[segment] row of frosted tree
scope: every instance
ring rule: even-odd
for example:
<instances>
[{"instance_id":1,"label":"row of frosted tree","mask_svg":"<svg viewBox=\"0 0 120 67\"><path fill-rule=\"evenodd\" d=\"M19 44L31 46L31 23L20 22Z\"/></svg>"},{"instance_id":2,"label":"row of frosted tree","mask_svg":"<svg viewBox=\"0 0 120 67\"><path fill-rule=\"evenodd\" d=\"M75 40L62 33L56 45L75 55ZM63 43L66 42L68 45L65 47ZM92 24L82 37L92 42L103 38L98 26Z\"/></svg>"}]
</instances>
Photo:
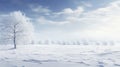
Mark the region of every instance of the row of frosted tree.
<instances>
[{"instance_id":1,"label":"row of frosted tree","mask_svg":"<svg viewBox=\"0 0 120 67\"><path fill-rule=\"evenodd\" d=\"M113 41L89 41L85 40L73 41L58 41L46 40L42 40L40 41L36 41L38 42L32 41L31 44L35 45L33 44L44 45L114 45L116 43Z\"/></svg>"}]
</instances>

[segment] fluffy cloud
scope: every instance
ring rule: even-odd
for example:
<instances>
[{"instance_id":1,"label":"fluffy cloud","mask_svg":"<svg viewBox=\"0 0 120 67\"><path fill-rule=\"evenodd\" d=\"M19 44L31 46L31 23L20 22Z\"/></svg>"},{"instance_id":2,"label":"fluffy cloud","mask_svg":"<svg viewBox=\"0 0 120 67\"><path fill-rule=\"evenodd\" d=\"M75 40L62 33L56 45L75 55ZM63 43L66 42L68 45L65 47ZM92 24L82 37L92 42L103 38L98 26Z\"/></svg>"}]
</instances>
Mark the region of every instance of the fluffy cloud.
<instances>
[{"instance_id":1,"label":"fluffy cloud","mask_svg":"<svg viewBox=\"0 0 120 67\"><path fill-rule=\"evenodd\" d=\"M94 6L90 3L88 2L84 2L83 0L82 4L86 7L91 7Z\"/></svg>"},{"instance_id":2,"label":"fluffy cloud","mask_svg":"<svg viewBox=\"0 0 120 67\"><path fill-rule=\"evenodd\" d=\"M78 7L78 8L74 10L70 8L67 8L59 12L53 12L49 14L52 14L48 16L51 18L55 18L52 20L43 16L41 16L35 20L38 20L36 21L42 24L51 24L60 25L67 24L75 22L79 22L79 19L78 19L82 14L84 11L85 10L81 7ZM59 20L54 20L57 19Z\"/></svg>"},{"instance_id":3,"label":"fluffy cloud","mask_svg":"<svg viewBox=\"0 0 120 67\"><path fill-rule=\"evenodd\" d=\"M54 23L59 25L61 22L64 26L64 24L69 24L69 28L63 27L64 28L68 30L68 29L72 30L70 29L74 28L74 32L70 33L63 33L61 34L66 34L71 36L72 37L80 38L81 37L88 37L92 38L90 37L97 38L103 38L103 39L107 38L110 39L108 38L115 39L120 39L120 35L119 37L120 31L120 25L119 27L120 23L120 1L116 1L112 2L106 6L104 7L102 7L92 11L85 12L84 8L80 7L79 7L76 9L67 8L61 11L62 12L53 13L51 14L55 14L50 17L56 17L62 20L63 21L58 22L60 21L56 21L45 18L45 17L41 19L42 18L39 18L39 22L44 22L44 21L50 24L54 24ZM83 28L82 29L81 31L81 26L82 27L85 27Z\"/></svg>"},{"instance_id":4,"label":"fluffy cloud","mask_svg":"<svg viewBox=\"0 0 120 67\"><path fill-rule=\"evenodd\" d=\"M41 6L39 5L40 6L30 5L31 10L34 12L38 14L42 14L49 15L50 12L51 14L51 10L50 10L46 7Z\"/></svg>"},{"instance_id":5,"label":"fluffy cloud","mask_svg":"<svg viewBox=\"0 0 120 67\"><path fill-rule=\"evenodd\" d=\"M92 29L90 29L84 30L84 34L85 34L90 37L108 38L109 39L110 38L115 39L119 39L120 38L119 33L120 35L120 25L119 27L120 23L120 18L119 20L120 16L120 12L119 14L120 10L120 1L116 1L112 3L111 3L105 7L103 8L99 8L96 10L86 13L85 16L84 16L82 21L85 22L83 21L87 21L87 23L91 23L89 24L94 25Z\"/></svg>"},{"instance_id":6,"label":"fluffy cloud","mask_svg":"<svg viewBox=\"0 0 120 67\"><path fill-rule=\"evenodd\" d=\"M84 9L81 7L76 7L78 8L74 10L70 8L67 8L63 10L63 11L58 13L59 15L63 14L64 15L77 17L81 15L83 13Z\"/></svg>"},{"instance_id":7,"label":"fluffy cloud","mask_svg":"<svg viewBox=\"0 0 120 67\"><path fill-rule=\"evenodd\" d=\"M41 24L50 24L61 25L69 23L69 21L64 21L60 22L62 21L57 21L49 20L42 16L40 17L35 21Z\"/></svg>"}]
</instances>

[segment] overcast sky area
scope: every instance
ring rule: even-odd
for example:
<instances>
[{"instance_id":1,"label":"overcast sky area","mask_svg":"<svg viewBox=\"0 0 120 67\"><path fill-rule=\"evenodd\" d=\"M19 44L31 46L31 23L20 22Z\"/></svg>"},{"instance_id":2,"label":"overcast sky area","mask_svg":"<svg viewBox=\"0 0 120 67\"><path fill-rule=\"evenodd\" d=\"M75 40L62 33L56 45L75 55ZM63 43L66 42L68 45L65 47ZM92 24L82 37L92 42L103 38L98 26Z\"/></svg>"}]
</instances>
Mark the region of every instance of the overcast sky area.
<instances>
[{"instance_id":1,"label":"overcast sky area","mask_svg":"<svg viewBox=\"0 0 120 67\"><path fill-rule=\"evenodd\" d=\"M25 14L27 18L29 18L31 23L32 23L34 30L35 39L46 40L71 40L88 39L112 39L112 40L116 39L120 39L120 0L0 0L0 18L1 18L6 15L8 15L15 12L19 14L20 13L21 13ZM22 17L16 16L20 19Z\"/></svg>"}]
</instances>

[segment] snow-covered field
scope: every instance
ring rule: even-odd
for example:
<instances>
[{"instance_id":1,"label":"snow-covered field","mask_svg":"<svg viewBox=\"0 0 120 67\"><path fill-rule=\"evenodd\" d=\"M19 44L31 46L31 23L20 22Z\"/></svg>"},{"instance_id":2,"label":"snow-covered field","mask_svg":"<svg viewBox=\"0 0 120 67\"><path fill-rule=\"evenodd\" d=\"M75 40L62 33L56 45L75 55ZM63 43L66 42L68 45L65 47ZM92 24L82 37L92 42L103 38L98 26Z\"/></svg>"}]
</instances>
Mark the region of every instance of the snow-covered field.
<instances>
[{"instance_id":1,"label":"snow-covered field","mask_svg":"<svg viewBox=\"0 0 120 67\"><path fill-rule=\"evenodd\" d=\"M16 50L12 50L9 48L13 47L11 45L3 46L1 44L0 49L0 67L120 67L120 45L105 45L107 46L99 45L84 45L86 46L80 45L19 45Z\"/></svg>"}]
</instances>

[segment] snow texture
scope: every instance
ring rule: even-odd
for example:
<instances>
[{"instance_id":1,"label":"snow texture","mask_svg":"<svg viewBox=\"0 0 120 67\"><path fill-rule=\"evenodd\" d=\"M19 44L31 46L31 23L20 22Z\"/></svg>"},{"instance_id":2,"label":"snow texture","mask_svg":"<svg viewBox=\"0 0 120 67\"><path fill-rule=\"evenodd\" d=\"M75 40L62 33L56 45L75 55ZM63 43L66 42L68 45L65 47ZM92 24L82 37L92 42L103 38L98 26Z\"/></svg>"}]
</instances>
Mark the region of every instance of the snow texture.
<instances>
[{"instance_id":1,"label":"snow texture","mask_svg":"<svg viewBox=\"0 0 120 67\"><path fill-rule=\"evenodd\" d=\"M0 67L120 67L120 46L118 45L105 45L107 46L101 45L21 45L17 46L17 49L10 49L14 46L10 45L0 45Z\"/></svg>"}]
</instances>

